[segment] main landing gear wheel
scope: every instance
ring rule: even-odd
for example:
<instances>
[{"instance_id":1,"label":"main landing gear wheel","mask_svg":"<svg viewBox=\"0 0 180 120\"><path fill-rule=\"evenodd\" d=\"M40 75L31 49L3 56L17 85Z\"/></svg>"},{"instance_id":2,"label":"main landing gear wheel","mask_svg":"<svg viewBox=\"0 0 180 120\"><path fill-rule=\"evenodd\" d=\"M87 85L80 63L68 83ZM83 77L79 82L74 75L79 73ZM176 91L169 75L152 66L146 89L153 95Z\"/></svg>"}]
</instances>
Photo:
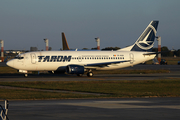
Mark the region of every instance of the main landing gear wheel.
<instances>
[{"instance_id":1,"label":"main landing gear wheel","mask_svg":"<svg viewBox=\"0 0 180 120\"><path fill-rule=\"evenodd\" d=\"M24 74L24 77L28 77L28 74Z\"/></svg>"},{"instance_id":2,"label":"main landing gear wheel","mask_svg":"<svg viewBox=\"0 0 180 120\"><path fill-rule=\"evenodd\" d=\"M92 72L88 72L87 75L88 77L92 77L93 75L93 73Z\"/></svg>"}]
</instances>

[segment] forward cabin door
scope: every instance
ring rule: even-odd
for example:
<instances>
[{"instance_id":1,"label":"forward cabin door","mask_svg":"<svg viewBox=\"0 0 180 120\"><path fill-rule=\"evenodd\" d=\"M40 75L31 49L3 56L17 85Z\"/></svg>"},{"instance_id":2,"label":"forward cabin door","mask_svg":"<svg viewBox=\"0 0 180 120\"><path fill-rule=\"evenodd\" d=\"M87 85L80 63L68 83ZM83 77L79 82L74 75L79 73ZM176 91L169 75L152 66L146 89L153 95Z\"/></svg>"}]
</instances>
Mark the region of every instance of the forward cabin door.
<instances>
[{"instance_id":1,"label":"forward cabin door","mask_svg":"<svg viewBox=\"0 0 180 120\"><path fill-rule=\"evenodd\" d=\"M33 53L31 55L31 62L32 64L36 64L36 55L37 54Z\"/></svg>"}]
</instances>

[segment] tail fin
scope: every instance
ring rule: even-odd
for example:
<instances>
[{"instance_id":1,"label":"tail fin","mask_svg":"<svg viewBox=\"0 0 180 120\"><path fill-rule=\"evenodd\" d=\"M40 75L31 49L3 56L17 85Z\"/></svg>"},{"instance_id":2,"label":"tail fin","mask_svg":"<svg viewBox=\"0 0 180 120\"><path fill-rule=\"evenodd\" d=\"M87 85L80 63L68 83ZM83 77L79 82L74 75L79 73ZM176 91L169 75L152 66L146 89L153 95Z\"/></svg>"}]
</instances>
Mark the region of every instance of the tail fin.
<instances>
[{"instance_id":1,"label":"tail fin","mask_svg":"<svg viewBox=\"0 0 180 120\"><path fill-rule=\"evenodd\" d=\"M154 45L154 41L156 34L159 21L151 21L150 23L144 31L133 45L126 48L121 49L118 51L152 51L153 45Z\"/></svg>"},{"instance_id":2,"label":"tail fin","mask_svg":"<svg viewBox=\"0 0 180 120\"><path fill-rule=\"evenodd\" d=\"M64 33L62 31L62 38L63 50L70 50L68 44Z\"/></svg>"}]
</instances>

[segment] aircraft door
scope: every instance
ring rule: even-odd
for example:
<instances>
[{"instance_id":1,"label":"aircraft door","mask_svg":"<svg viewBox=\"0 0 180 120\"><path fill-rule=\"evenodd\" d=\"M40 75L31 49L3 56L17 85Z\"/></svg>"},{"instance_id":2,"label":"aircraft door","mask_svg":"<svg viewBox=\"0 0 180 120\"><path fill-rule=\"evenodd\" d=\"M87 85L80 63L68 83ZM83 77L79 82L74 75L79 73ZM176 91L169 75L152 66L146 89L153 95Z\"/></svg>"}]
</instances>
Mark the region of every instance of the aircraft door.
<instances>
[{"instance_id":1,"label":"aircraft door","mask_svg":"<svg viewBox=\"0 0 180 120\"><path fill-rule=\"evenodd\" d=\"M132 53L129 54L130 58L130 64L133 64L134 60L134 54Z\"/></svg>"},{"instance_id":2,"label":"aircraft door","mask_svg":"<svg viewBox=\"0 0 180 120\"><path fill-rule=\"evenodd\" d=\"M36 56L33 52L31 55L31 63L34 64L36 63Z\"/></svg>"}]
</instances>

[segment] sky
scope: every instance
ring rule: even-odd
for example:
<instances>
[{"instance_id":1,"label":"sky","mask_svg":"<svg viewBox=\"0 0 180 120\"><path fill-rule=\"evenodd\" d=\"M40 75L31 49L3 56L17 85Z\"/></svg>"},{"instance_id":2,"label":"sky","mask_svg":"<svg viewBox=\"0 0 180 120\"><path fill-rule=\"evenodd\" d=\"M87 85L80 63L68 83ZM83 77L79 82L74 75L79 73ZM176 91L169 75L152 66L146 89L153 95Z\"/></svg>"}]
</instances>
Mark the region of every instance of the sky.
<instances>
[{"instance_id":1,"label":"sky","mask_svg":"<svg viewBox=\"0 0 180 120\"><path fill-rule=\"evenodd\" d=\"M65 33L68 43L70 48L75 49L89 48L90 49L96 47L96 43L95 38L98 37L100 38L100 48L111 47L118 47L123 48L130 45L134 44L135 42L147 26L152 20L159 20L159 24L157 32L157 36L161 36L162 41L161 46L166 46L170 49L180 49L180 12L180 0L0 0L0 39L4 40L4 50L30 50L30 47L36 47L40 50L45 50L45 43L43 39L49 39L49 47L52 47L52 50L58 50L62 47L61 32ZM154 47L157 47L157 41L155 41Z\"/></svg>"}]
</instances>

